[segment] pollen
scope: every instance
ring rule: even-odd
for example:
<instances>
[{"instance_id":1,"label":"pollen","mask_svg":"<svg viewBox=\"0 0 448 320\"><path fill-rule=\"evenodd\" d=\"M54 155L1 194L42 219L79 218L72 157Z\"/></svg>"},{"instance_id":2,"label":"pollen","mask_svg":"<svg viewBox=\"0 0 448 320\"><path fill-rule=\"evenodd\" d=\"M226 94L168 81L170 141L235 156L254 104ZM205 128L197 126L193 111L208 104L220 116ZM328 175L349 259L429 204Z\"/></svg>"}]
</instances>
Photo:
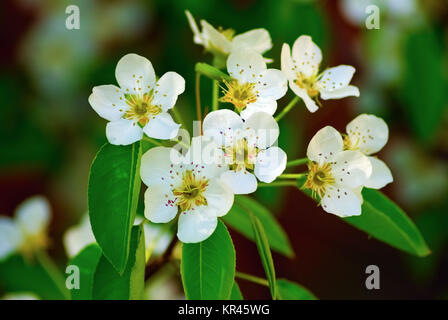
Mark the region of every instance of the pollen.
<instances>
[{"instance_id":1,"label":"pollen","mask_svg":"<svg viewBox=\"0 0 448 320\"><path fill-rule=\"evenodd\" d=\"M175 202L180 208L182 212L187 211L193 209L198 206L207 205L207 200L204 195L208 185L208 179L200 178L196 177L192 170L186 170L182 176L182 181L179 187L173 189L173 194L176 198Z\"/></svg>"},{"instance_id":2,"label":"pollen","mask_svg":"<svg viewBox=\"0 0 448 320\"><path fill-rule=\"evenodd\" d=\"M227 88L222 87L224 95L221 99L222 102L227 102L233 104L240 113L248 104L253 103L257 101L258 93L255 89L255 83L241 83L237 80L228 81L224 80L223 81Z\"/></svg>"},{"instance_id":3,"label":"pollen","mask_svg":"<svg viewBox=\"0 0 448 320\"><path fill-rule=\"evenodd\" d=\"M160 107L152 104L153 94L148 93L141 95L126 95L126 101L130 108L123 116L126 119L133 120L137 120L138 124L143 127L148 123L151 118L158 114L162 111Z\"/></svg>"},{"instance_id":4,"label":"pollen","mask_svg":"<svg viewBox=\"0 0 448 320\"><path fill-rule=\"evenodd\" d=\"M327 163L320 165L316 163L310 163L308 166L309 171L306 182L305 181L304 188L311 189L313 198L316 198L317 194L321 199L325 192L327 187L334 184L335 180L332 174L331 169L331 164Z\"/></svg>"},{"instance_id":5,"label":"pollen","mask_svg":"<svg viewBox=\"0 0 448 320\"><path fill-rule=\"evenodd\" d=\"M319 92L319 91L316 85L316 77L314 76L306 78L301 72L297 73L297 79L293 82L301 88L306 90L308 95L312 98L316 98Z\"/></svg>"}]
</instances>

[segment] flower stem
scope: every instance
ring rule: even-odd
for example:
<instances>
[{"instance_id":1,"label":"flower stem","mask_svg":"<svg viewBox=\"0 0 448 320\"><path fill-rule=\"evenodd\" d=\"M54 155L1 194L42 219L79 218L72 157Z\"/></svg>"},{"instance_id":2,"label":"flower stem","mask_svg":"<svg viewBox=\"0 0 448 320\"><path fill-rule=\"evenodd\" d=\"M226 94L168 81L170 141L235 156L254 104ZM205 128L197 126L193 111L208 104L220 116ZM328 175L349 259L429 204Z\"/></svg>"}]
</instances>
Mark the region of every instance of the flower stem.
<instances>
[{"instance_id":1,"label":"flower stem","mask_svg":"<svg viewBox=\"0 0 448 320\"><path fill-rule=\"evenodd\" d=\"M198 72L196 72L195 90L196 98L196 106L197 120L200 122L202 122L202 117L200 99L200 78L201 74Z\"/></svg>"},{"instance_id":2,"label":"flower stem","mask_svg":"<svg viewBox=\"0 0 448 320\"><path fill-rule=\"evenodd\" d=\"M278 121L284 117L300 99L297 95L293 100L291 100L289 104L282 110L280 114L278 114L275 118L276 121Z\"/></svg>"},{"instance_id":3,"label":"flower stem","mask_svg":"<svg viewBox=\"0 0 448 320\"><path fill-rule=\"evenodd\" d=\"M145 140L157 146L165 146L165 145L158 141L145 135L143 136L143 140Z\"/></svg>"},{"instance_id":4,"label":"flower stem","mask_svg":"<svg viewBox=\"0 0 448 320\"><path fill-rule=\"evenodd\" d=\"M296 181L292 180L290 181L275 181L271 183L258 183L258 187L276 187L291 186L296 187L297 185Z\"/></svg>"},{"instance_id":5,"label":"flower stem","mask_svg":"<svg viewBox=\"0 0 448 320\"><path fill-rule=\"evenodd\" d=\"M269 287L269 284L267 280L262 278L258 277L248 274L236 271L235 273L235 277L238 278L252 282L263 286Z\"/></svg>"},{"instance_id":6,"label":"flower stem","mask_svg":"<svg viewBox=\"0 0 448 320\"><path fill-rule=\"evenodd\" d=\"M173 107L171 110L175 120L176 120L177 123L181 124L181 126L185 127L185 124L181 115L179 111L176 107Z\"/></svg>"},{"instance_id":7,"label":"flower stem","mask_svg":"<svg viewBox=\"0 0 448 320\"><path fill-rule=\"evenodd\" d=\"M282 174L277 178L284 179L297 179L307 176L307 174L305 173L302 173L298 174Z\"/></svg>"},{"instance_id":8,"label":"flower stem","mask_svg":"<svg viewBox=\"0 0 448 320\"><path fill-rule=\"evenodd\" d=\"M212 111L218 110L219 108L219 102L218 98L219 94L219 84L217 80L213 80L212 103Z\"/></svg>"},{"instance_id":9,"label":"flower stem","mask_svg":"<svg viewBox=\"0 0 448 320\"><path fill-rule=\"evenodd\" d=\"M286 166L288 167L293 166L297 166L301 165L306 164L309 162L309 159L305 157L305 158L298 159L289 161L290 162L287 162Z\"/></svg>"},{"instance_id":10,"label":"flower stem","mask_svg":"<svg viewBox=\"0 0 448 320\"><path fill-rule=\"evenodd\" d=\"M70 300L70 295L65 285L65 279L57 268L54 263L45 251L38 250L35 255L40 264L44 269L47 273L66 300Z\"/></svg>"}]
</instances>

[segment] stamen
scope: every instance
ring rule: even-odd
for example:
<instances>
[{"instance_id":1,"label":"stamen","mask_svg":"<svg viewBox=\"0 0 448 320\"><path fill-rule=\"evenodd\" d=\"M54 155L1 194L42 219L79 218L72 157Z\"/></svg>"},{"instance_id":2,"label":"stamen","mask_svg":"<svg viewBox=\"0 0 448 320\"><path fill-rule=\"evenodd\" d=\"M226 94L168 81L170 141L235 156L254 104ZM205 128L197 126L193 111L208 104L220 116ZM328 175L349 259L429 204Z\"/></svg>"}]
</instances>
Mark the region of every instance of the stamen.
<instances>
[{"instance_id":1,"label":"stamen","mask_svg":"<svg viewBox=\"0 0 448 320\"><path fill-rule=\"evenodd\" d=\"M335 180L331 172L331 164L327 163L320 165L316 163L310 163L308 166L309 172L306 181L304 185L305 188L311 189L313 198L317 198L318 195L321 199L325 193L327 186L334 184Z\"/></svg>"},{"instance_id":2,"label":"stamen","mask_svg":"<svg viewBox=\"0 0 448 320\"><path fill-rule=\"evenodd\" d=\"M198 179L192 171L188 170L183 173L182 177L182 181L181 185L177 188L173 189L173 194L176 198L176 203L180 208L182 212L187 211L201 205L207 205L207 200L203 194L206 189L208 185L208 179Z\"/></svg>"},{"instance_id":3,"label":"stamen","mask_svg":"<svg viewBox=\"0 0 448 320\"><path fill-rule=\"evenodd\" d=\"M221 87L224 95L221 99L222 102L227 102L232 103L240 113L248 104L253 103L257 101L257 93L254 88L256 83L245 83L241 84L238 80L234 80L230 81L223 80L223 81L227 88Z\"/></svg>"}]
</instances>

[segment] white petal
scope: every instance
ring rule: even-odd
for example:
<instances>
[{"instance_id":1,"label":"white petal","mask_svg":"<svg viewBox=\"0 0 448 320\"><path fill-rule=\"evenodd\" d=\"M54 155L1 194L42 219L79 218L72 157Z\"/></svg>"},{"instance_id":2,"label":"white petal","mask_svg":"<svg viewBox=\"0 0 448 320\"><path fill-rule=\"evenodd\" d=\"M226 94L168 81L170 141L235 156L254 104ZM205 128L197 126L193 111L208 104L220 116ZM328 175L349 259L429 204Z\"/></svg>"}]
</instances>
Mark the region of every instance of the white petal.
<instances>
[{"instance_id":1,"label":"white petal","mask_svg":"<svg viewBox=\"0 0 448 320\"><path fill-rule=\"evenodd\" d=\"M320 96L323 100L334 99L339 99L344 98L350 96L354 96L359 97L360 93L359 94L359 90L356 86L350 85L347 86L336 90L331 91L323 90L320 91Z\"/></svg>"},{"instance_id":2,"label":"white petal","mask_svg":"<svg viewBox=\"0 0 448 320\"><path fill-rule=\"evenodd\" d=\"M230 41L222 34L218 31L206 21L205 20L201 20L202 30L203 37L209 42L205 44L206 48L210 48L210 46L214 47L214 49L218 49L224 53L229 53L231 50L232 45Z\"/></svg>"},{"instance_id":3,"label":"white petal","mask_svg":"<svg viewBox=\"0 0 448 320\"><path fill-rule=\"evenodd\" d=\"M86 246L92 243L95 243L95 239L90 223L88 215L85 215L81 220L80 224L74 226L68 229L65 233L63 239L65 249L67 253L68 257L73 257L77 254Z\"/></svg>"},{"instance_id":4,"label":"white petal","mask_svg":"<svg viewBox=\"0 0 448 320\"><path fill-rule=\"evenodd\" d=\"M231 189L234 194L248 194L256 191L257 187L257 181L255 176L251 173L245 170L240 170L236 172L232 170L229 170L221 174L221 179L223 183Z\"/></svg>"},{"instance_id":5,"label":"white petal","mask_svg":"<svg viewBox=\"0 0 448 320\"><path fill-rule=\"evenodd\" d=\"M215 215L219 217L224 215L228 213L231 208L233 204L234 199L234 195L231 190L218 179L211 179L204 193L204 195L207 200L207 210L211 210L215 212Z\"/></svg>"},{"instance_id":6,"label":"white petal","mask_svg":"<svg viewBox=\"0 0 448 320\"><path fill-rule=\"evenodd\" d=\"M339 153L332 159L333 163L331 166L331 171L336 183L341 186L345 186L351 189L364 185L368 178L372 172L372 166L369 159L365 155L358 151L347 150Z\"/></svg>"},{"instance_id":7,"label":"white petal","mask_svg":"<svg viewBox=\"0 0 448 320\"><path fill-rule=\"evenodd\" d=\"M309 111L313 113L314 112L318 110L318 107L316 103L308 94L306 89L301 88L296 84L292 81L290 81L289 84L292 91L304 101L305 105Z\"/></svg>"},{"instance_id":8,"label":"white petal","mask_svg":"<svg viewBox=\"0 0 448 320\"><path fill-rule=\"evenodd\" d=\"M193 38L194 43L198 44L205 45L205 43L201 33L191 13L187 10L185 12L190 26L193 32L194 37Z\"/></svg>"},{"instance_id":9,"label":"white petal","mask_svg":"<svg viewBox=\"0 0 448 320\"><path fill-rule=\"evenodd\" d=\"M170 183L168 179L170 175L170 170L172 170L172 159L175 157L181 157L178 151L172 148L164 147L154 147L149 150L142 156L140 168L140 175L142 180L147 186L151 186L161 184L168 184Z\"/></svg>"},{"instance_id":10,"label":"white petal","mask_svg":"<svg viewBox=\"0 0 448 320\"><path fill-rule=\"evenodd\" d=\"M341 90L345 88L349 85L355 71L354 67L346 65L342 65L325 70L319 78L317 84L319 91L324 92L324 97L331 96L332 92ZM356 90L349 89L348 93L356 93ZM357 93L359 94L359 90Z\"/></svg>"},{"instance_id":11,"label":"white petal","mask_svg":"<svg viewBox=\"0 0 448 320\"><path fill-rule=\"evenodd\" d=\"M254 29L244 33L235 36L232 41L232 51L236 50L245 49L251 49L256 51L261 54L271 49L272 47L272 41L268 31L265 29L259 28L261 29Z\"/></svg>"},{"instance_id":12,"label":"white petal","mask_svg":"<svg viewBox=\"0 0 448 320\"><path fill-rule=\"evenodd\" d=\"M251 50L238 50L230 54L227 60L227 70L230 76L244 83L248 82L251 83L256 83L258 78L258 74L266 70L266 64L262 56L258 52Z\"/></svg>"},{"instance_id":13,"label":"white petal","mask_svg":"<svg viewBox=\"0 0 448 320\"><path fill-rule=\"evenodd\" d=\"M192 138L191 146L190 147L184 158L184 163L192 165L196 172L202 176L209 178L219 177L223 172L227 170L224 157L224 153L221 148L215 143L211 137L207 136L198 136Z\"/></svg>"},{"instance_id":14,"label":"white petal","mask_svg":"<svg viewBox=\"0 0 448 320\"><path fill-rule=\"evenodd\" d=\"M40 196L35 196L26 200L19 205L16 210L15 214L15 218L17 223L23 232L28 235L37 235L45 231L49 223L50 215L50 206L48 202L44 197Z\"/></svg>"},{"instance_id":15,"label":"white petal","mask_svg":"<svg viewBox=\"0 0 448 320\"><path fill-rule=\"evenodd\" d=\"M318 73L320 63L322 59L322 53L320 49L312 40L310 36L301 36L293 43L292 54L293 63L297 67L297 71L302 73L306 77L310 77Z\"/></svg>"},{"instance_id":16,"label":"white petal","mask_svg":"<svg viewBox=\"0 0 448 320\"><path fill-rule=\"evenodd\" d=\"M265 149L270 146L274 144L277 140L279 135L279 128L278 124L272 116L266 113L262 112L256 112L249 117L244 124L243 132L250 146L251 145L257 147L260 149Z\"/></svg>"},{"instance_id":17,"label":"white petal","mask_svg":"<svg viewBox=\"0 0 448 320\"><path fill-rule=\"evenodd\" d=\"M280 148L276 147L272 147L268 149L260 151L257 157L254 172L256 176L259 180L263 182L270 183L275 180L278 176L282 174L286 167L287 157L286 153Z\"/></svg>"},{"instance_id":18,"label":"white petal","mask_svg":"<svg viewBox=\"0 0 448 320\"><path fill-rule=\"evenodd\" d=\"M240 116L234 112L230 110L226 109L221 110L213 111L206 116L203 122L203 131L205 136L209 136L214 140L217 145L221 146L225 145L231 141L236 131L243 127L243 122Z\"/></svg>"},{"instance_id":19,"label":"white petal","mask_svg":"<svg viewBox=\"0 0 448 320\"><path fill-rule=\"evenodd\" d=\"M322 207L326 212L334 214L341 217L345 217L359 215L361 214L361 202L357 195L349 189L340 187L335 187L331 186L327 188L327 189L325 194L322 199L321 203Z\"/></svg>"},{"instance_id":20,"label":"white petal","mask_svg":"<svg viewBox=\"0 0 448 320\"><path fill-rule=\"evenodd\" d=\"M171 115L165 112L163 112L150 119L143 129L143 132L149 137L157 139L172 139L176 137L179 130L180 124L175 123Z\"/></svg>"},{"instance_id":21,"label":"white petal","mask_svg":"<svg viewBox=\"0 0 448 320\"><path fill-rule=\"evenodd\" d=\"M128 145L133 143L142 139L143 134L143 130L137 123L130 120L124 119L120 119L116 121L109 122L106 127L106 135L109 143L116 145Z\"/></svg>"},{"instance_id":22,"label":"white petal","mask_svg":"<svg viewBox=\"0 0 448 320\"><path fill-rule=\"evenodd\" d=\"M4 259L14 252L18 250L23 241L23 237L19 227L17 226L11 218L7 217L0 217L0 261Z\"/></svg>"},{"instance_id":23,"label":"white petal","mask_svg":"<svg viewBox=\"0 0 448 320\"><path fill-rule=\"evenodd\" d=\"M93 109L103 118L107 120L112 121L120 119L123 114L129 107L125 101L124 95L121 90L121 89L113 85L103 85L94 87L90 96L88 100Z\"/></svg>"},{"instance_id":24,"label":"white petal","mask_svg":"<svg viewBox=\"0 0 448 320\"><path fill-rule=\"evenodd\" d=\"M217 225L217 216L207 211L207 206L202 206L186 213L182 213L179 215L178 230L177 235L180 241L184 243L195 243L203 241L209 237L215 230Z\"/></svg>"},{"instance_id":25,"label":"white petal","mask_svg":"<svg viewBox=\"0 0 448 320\"><path fill-rule=\"evenodd\" d=\"M148 92L155 87L155 73L151 62L147 58L131 53L133 54L128 54L121 58L118 63L115 71L115 75L118 83L124 93L142 94Z\"/></svg>"},{"instance_id":26,"label":"white petal","mask_svg":"<svg viewBox=\"0 0 448 320\"><path fill-rule=\"evenodd\" d=\"M156 105L161 107L163 111L166 111L174 106L177 100L178 95L182 94L185 89L185 79L176 72L166 72L157 82L156 87L154 93L154 98L152 104Z\"/></svg>"},{"instance_id":27,"label":"white petal","mask_svg":"<svg viewBox=\"0 0 448 320\"><path fill-rule=\"evenodd\" d=\"M269 98L260 98L262 97L258 98L256 102L251 103L247 105L245 109L242 110L240 115L242 119L247 119L255 113L257 112L261 112L265 113L269 115L273 115L276 112L277 108L277 101L273 99Z\"/></svg>"},{"instance_id":28,"label":"white petal","mask_svg":"<svg viewBox=\"0 0 448 320\"><path fill-rule=\"evenodd\" d=\"M393 182L393 178L390 170L385 163L381 160L375 157L368 157L371 163L372 167L372 172L370 176L365 183L365 187L369 188L380 189L389 183Z\"/></svg>"},{"instance_id":29,"label":"white petal","mask_svg":"<svg viewBox=\"0 0 448 320\"><path fill-rule=\"evenodd\" d=\"M330 126L326 126L318 131L313 137L310 142L307 149L307 157L311 160L320 163L329 162L336 154L340 153L343 149L343 141L341 135L337 130Z\"/></svg>"},{"instance_id":30,"label":"white petal","mask_svg":"<svg viewBox=\"0 0 448 320\"><path fill-rule=\"evenodd\" d=\"M269 98L275 100L282 98L286 94L287 88L287 80L285 75L282 71L275 69L267 69L259 74L257 77L257 82L255 86L255 90L257 90L260 98Z\"/></svg>"},{"instance_id":31,"label":"white petal","mask_svg":"<svg viewBox=\"0 0 448 320\"><path fill-rule=\"evenodd\" d=\"M178 211L178 208L174 201L175 199L169 186L160 184L158 185L152 185L146 190L145 195L145 205L144 214L146 218L152 222L157 223L166 223L172 220L176 215Z\"/></svg>"},{"instance_id":32,"label":"white petal","mask_svg":"<svg viewBox=\"0 0 448 320\"><path fill-rule=\"evenodd\" d=\"M293 70L294 66L291 56L291 50L288 44L284 43L282 47L281 56L281 69L289 81L294 81L297 77L296 72Z\"/></svg>"},{"instance_id":33,"label":"white petal","mask_svg":"<svg viewBox=\"0 0 448 320\"><path fill-rule=\"evenodd\" d=\"M361 114L349 123L346 128L346 131L349 136L352 145L357 147L362 152L368 155L375 153L382 149L387 142L389 133L387 125L383 119L373 115Z\"/></svg>"}]
</instances>

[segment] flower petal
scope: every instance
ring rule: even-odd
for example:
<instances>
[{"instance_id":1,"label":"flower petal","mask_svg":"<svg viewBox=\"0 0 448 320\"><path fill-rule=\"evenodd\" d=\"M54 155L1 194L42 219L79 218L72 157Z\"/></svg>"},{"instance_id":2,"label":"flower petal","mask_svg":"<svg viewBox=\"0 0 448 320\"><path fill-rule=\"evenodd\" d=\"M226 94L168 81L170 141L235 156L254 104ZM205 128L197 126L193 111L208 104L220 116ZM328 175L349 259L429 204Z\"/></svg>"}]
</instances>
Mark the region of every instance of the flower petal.
<instances>
[{"instance_id":1,"label":"flower petal","mask_svg":"<svg viewBox=\"0 0 448 320\"><path fill-rule=\"evenodd\" d=\"M19 227L17 226L11 218L7 217L0 217L0 261L7 257L11 254L18 250L23 241L23 237Z\"/></svg>"},{"instance_id":2,"label":"flower petal","mask_svg":"<svg viewBox=\"0 0 448 320\"><path fill-rule=\"evenodd\" d=\"M368 178L372 172L372 166L369 159L362 153L358 151L347 150L336 154L332 160L331 171L337 185L347 187L351 189L364 185Z\"/></svg>"},{"instance_id":3,"label":"flower petal","mask_svg":"<svg viewBox=\"0 0 448 320\"><path fill-rule=\"evenodd\" d=\"M318 107L316 103L308 94L306 89L301 88L296 84L292 81L291 82L290 80L289 85L292 91L303 100L307 109L312 113L318 110Z\"/></svg>"},{"instance_id":4,"label":"flower petal","mask_svg":"<svg viewBox=\"0 0 448 320\"><path fill-rule=\"evenodd\" d=\"M15 218L18 225L23 232L28 235L37 235L45 231L49 223L50 215L50 206L48 202L44 197L40 196L35 196L26 200L19 205L16 210L15 214Z\"/></svg>"},{"instance_id":5,"label":"flower petal","mask_svg":"<svg viewBox=\"0 0 448 320\"><path fill-rule=\"evenodd\" d=\"M361 214L361 205L362 203L356 194L352 191L350 189L331 186L327 188L326 192L321 201L322 208L327 212L334 214L340 217L356 216Z\"/></svg>"},{"instance_id":6,"label":"flower petal","mask_svg":"<svg viewBox=\"0 0 448 320\"><path fill-rule=\"evenodd\" d=\"M180 241L184 243L195 243L200 242L205 240L215 231L217 224L217 217L213 214L208 211L206 206L202 206L188 212L180 214L179 218L177 235Z\"/></svg>"},{"instance_id":7,"label":"flower petal","mask_svg":"<svg viewBox=\"0 0 448 320\"><path fill-rule=\"evenodd\" d=\"M206 116L203 122L203 129L204 135L212 138L218 146L222 146L226 145L230 143L237 131L243 127L243 121L240 116L234 112L230 110L226 109L221 110L213 111Z\"/></svg>"},{"instance_id":8,"label":"flower petal","mask_svg":"<svg viewBox=\"0 0 448 320\"><path fill-rule=\"evenodd\" d=\"M146 58L136 54L131 53L124 56L118 62L115 72L116 79L123 92L129 94L142 94L148 92L155 87L155 73L151 62Z\"/></svg>"},{"instance_id":9,"label":"flower petal","mask_svg":"<svg viewBox=\"0 0 448 320\"><path fill-rule=\"evenodd\" d=\"M260 151L257 157L254 172L256 176L259 180L263 182L270 183L275 180L278 176L282 174L286 167L287 157L286 153L280 148L276 147L272 147L268 149Z\"/></svg>"},{"instance_id":10,"label":"flower petal","mask_svg":"<svg viewBox=\"0 0 448 320\"><path fill-rule=\"evenodd\" d=\"M254 29L241 34L235 36L232 41L232 51L243 49L251 49L256 51L261 54L262 54L272 48L272 41L268 31L262 28Z\"/></svg>"},{"instance_id":11,"label":"flower petal","mask_svg":"<svg viewBox=\"0 0 448 320\"><path fill-rule=\"evenodd\" d=\"M157 81L156 88L154 92L154 98L152 102L153 104L161 107L164 112L172 108L175 104L177 100L178 95L182 94L185 89L185 79L176 72L167 72Z\"/></svg>"},{"instance_id":12,"label":"flower petal","mask_svg":"<svg viewBox=\"0 0 448 320\"><path fill-rule=\"evenodd\" d=\"M277 104L276 100L272 99L266 99L258 98L256 102L248 104L245 109L242 110L240 114L241 118L245 120L247 119L255 113L262 112L268 114L268 115L272 115L276 112L277 108Z\"/></svg>"},{"instance_id":13,"label":"flower petal","mask_svg":"<svg viewBox=\"0 0 448 320\"><path fill-rule=\"evenodd\" d=\"M154 147L149 150L142 156L140 168L140 175L142 180L145 185L150 186L161 184L168 184L170 183L168 179L170 175L170 170L172 170L172 159L175 157L180 157L180 153L176 150L172 148L164 147Z\"/></svg>"},{"instance_id":14,"label":"flower petal","mask_svg":"<svg viewBox=\"0 0 448 320\"><path fill-rule=\"evenodd\" d=\"M248 194L256 191L257 187L257 181L255 175L245 170L240 170L236 172L232 170L228 170L221 174L221 181L227 186L231 189L234 194Z\"/></svg>"},{"instance_id":15,"label":"flower petal","mask_svg":"<svg viewBox=\"0 0 448 320\"><path fill-rule=\"evenodd\" d=\"M287 80L285 75L282 71L275 69L267 69L259 74L257 77L257 82L254 88L258 93L259 97L263 98L267 98L277 100L281 98L286 94L288 86L287 85Z\"/></svg>"},{"instance_id":16,"label":"flower petal","mask_svg":"<svg viewBox=\"0 0 448 320\"><path fill-rule=\"evenodd\" d=\"M157 223L166 223L174 219L178 211L178 207L175 203L175 199L173 194L171 190L168 185L157 184L159 185L152 185L146 190L145 195L145 205L144 214L146 218L152 222Z\"/></svg>"},{"instance_id":17,"label":"flower petal","mask_svg":"<svg viewBox=\"0 0 448 320\"><path fill-rule=\"evenodd\" d=\"M77 254L86 246L96 241L91 227L88 214L86 214L81 220L80 224L74 226L68 229L65 233L63 239L65 249L67 253L68 257L73 257Z\"/></svg>"},{"instance_id":18,"label":"flower petal","mask_svg":"<svg viewBox=\"0 0 448 320\"><path fill-rule=\"evenodd\" d=\"M216 216L220 217L228 213L231 208L233 204L234 199L234 195L231 190L218 179L211 179L205 191L204 190L204 195L207 200L207 204L208 210L214 211Z\"/></svg>"},{"instance_id":19,"label":"flower petal","mask_svg":"<svg viewBox=\"0 0 448 320\"><path fill-rule=\"evenodd\" d=\"M245 49L247 50L239 50L231 53L227 60L227 70L230 76L244 83L256 83L258 79L258 74L266 70L266 63L263 58L257 51L251 50Z\"/></svg>"},{"instance_id":20,"label":"flower petal","mask_svg":"<svg viewBox=\"0 0 448 320\"><path fill-rule=\"evenodd\" d=\"M278 124L272 116L266 113L262 112L256 112L249 117L244 124L243 134L244 134L249 144L249 145L257 147L260 149L265 149L270 146L274 144L277 140L279 135L279 128Z\"/></svg>"},{"instance_id":21,"label":"flower petal","mask_svg":"<svg viewBox=\"0 0 448 320\"><path fill-rule=\"evenodd\" d=\"M98 113L98 115L107 120L112 121L120 119L123 114L129 107L125 101L124 95L121 90L121 89L116 86L112 85L103 85L94 87L90 96L88 100L93 109Z\"/></svg>"},{"instance_id":22,"label":"flower petal","mask_svg":"<svg viewBox=\"0 0 448 320\"><path fill-rule=\"evenodd\" d=\"M191 29L192 29L194 37L193 38L194 43L202 45L205 45L205 42L199 29L196 23L194 18L190 12L191 11L186 10L185 12Z\"/></svg>"},{"instance_id":23,"label":"flower petal","mask_svg":"<svg viewBox=\"0 0 448 320\"><path fill-rule=\"evenodd\" d=\"M337 130L330 126L326 126L318 131L313 137L310 142L307 149L307 157L312 161L319 163L329 162L336 154L340 153L343 149L343 141L341 135Z\"/></svg>"},{"instance_id":24,"label":"flower petal","mask_svg":"<svg viewBox=\"0 0 448 320\"><path fill-rule=\"evenodd\" d=\"M322 59L322 53L319 47L313 42L311 37L305 35L301 36L294 42L292 50L292 60L296 67L296 71L300 72L307 78L317 74L318 72L320 63Z\"/></svg>"},{"instance_id":25,"label":"flower petal","mask_svg":"<svg viewBox=\"0 0 448 320\"><path fill-rule=\"evenodd\" d=\"M124 119L120 119L115 121L109 122L106 127L106 135L108 140L111 144L118 145L128 145L133 143L142 139L143 131L141 127L135 122L130 120Z\"/></svg>"},{"instance_id":26,"label":"flower petal","mask_svg":"<svg viewBox=\"0 0 448 320\"><path fill-rule=\"evenodd\" d=\"M297 77L296 73L294 70L294 65L292 61L291 52L291 50L288 44L284 43L282 47L281 56L281 70L285 75L289 81L294 81Z\"/></svg>"},{"instance_id":27,"label":"flower petal","mask_svg":"<svg viewBox=\"0 0 448 320\"><path fill-rule=\"evenodd\" d=\"M332 92L336 91L340 92L340 90L345 88L349 85L355 71L356 71L354 67L347 65L341 65L336 67L330 68L324 71L318 80L317 85L322 95L323 92L323 99L332 99L326 97L331 96ZM356 90L349 89L348 93L356 93ZM357 93L359 94L359 90Z\"/></svg>"},{"instance_id":28,"label":"flower petal","mask_svg":"<svg viewBox=\"0 0 448 320\"><path fill-rule=\"evenodd\" d=\"M354 96L359 97L360 93L359 94L359 90L356 86L350 85L346 86L346 87L338 89L332 91L322 90L320 92L320 96L323 100L334 99L339 99L344 98L350 96Z\"/></svg>"},{"instance_id":29,"label":"flower petal","mask_svg":"<svg viewBox=\"0 0 448 320\"><path fill-rule=\"evenodd\" d=\"M220 147L208 136L198 136L192 138L191 146L184 157L184 163L188 165L189 164L194 168L197 173L209 178L219 177L223 172L227 170L224 157L224 153Z\"/></svg>"},{"instance_id":30,"label":"flower petal","mask_svg":"<svg viewBox=\"0 0 448 320\"><path fill-rule=\"evenodd\" d=\"M372 167L372 172L370 176L364 184L366 188L380 189L389 183L393 182L393 177L390 170L385 163L381 160L375 157L368 157L371 163Z\"/></svg>"},{"instance_id":31,"label":"flower petal","mask_svg":"<svg viewBox=\"0 0 448 320\"><path fill-rule=\"evenodd\" d=\"M346 130L352 145L359 149L363 153L368 155L373 154L382 149L387 142L389 133L387 124L383 119L373 115L361 114L353 120L347 125Z\"/></svg>"},{"instance_id":32,"label":"flower petal","mask_svg":"<svg viewBox=\"0 0 448 320\"><path fill-rule=\"evenodd\" d=\"M143 132L149 137L157 139L172 139L176 137L179 130L180 124L175 123L171 115L165 112L162 112L149 120L145 127L143 127Z\"/></svg>"},{"instance_id":33,"label":"flower petal","mask_svg":"<svg viewBox=\"0 0 448 320\"><path fill-rule=\"evenodd\" d=\"M202 32L203 36L207 42L205 46L208 50L211 47L216 50L217 49L225 53L230 53L232 45L230 41L221 33L217 30L205 20L201 20Z\"/></svg>"}]
</instances>

